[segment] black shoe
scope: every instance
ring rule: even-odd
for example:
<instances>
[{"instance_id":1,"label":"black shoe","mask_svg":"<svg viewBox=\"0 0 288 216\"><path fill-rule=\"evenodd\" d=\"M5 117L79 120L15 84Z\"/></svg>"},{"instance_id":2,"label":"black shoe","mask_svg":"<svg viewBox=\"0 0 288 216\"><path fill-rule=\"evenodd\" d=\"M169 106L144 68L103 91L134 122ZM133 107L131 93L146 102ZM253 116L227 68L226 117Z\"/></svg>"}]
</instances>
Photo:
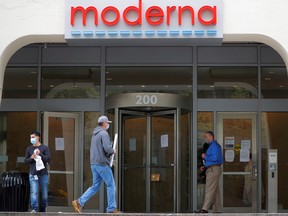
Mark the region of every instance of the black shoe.
<instances>
[{"instance_id":1,"label":"black shoe","mask_svg":"<svg viewBox=\"0 0 288 216\"><path fill-rule=\"evenodd\" d=\"M209 212L203 209L200 210L194 211L194 213L198 213L207 214Z\"/></svg>"}]
</instances>

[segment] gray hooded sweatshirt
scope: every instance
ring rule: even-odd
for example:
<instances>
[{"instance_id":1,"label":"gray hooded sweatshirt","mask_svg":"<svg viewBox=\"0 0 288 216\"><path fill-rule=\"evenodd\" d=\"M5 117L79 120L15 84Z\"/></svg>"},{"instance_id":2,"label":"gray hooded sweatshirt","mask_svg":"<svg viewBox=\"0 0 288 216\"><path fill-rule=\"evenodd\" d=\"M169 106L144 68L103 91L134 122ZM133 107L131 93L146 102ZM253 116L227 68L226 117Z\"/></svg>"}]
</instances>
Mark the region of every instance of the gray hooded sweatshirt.
<instances>
[{"instance_id":1,"label":"gray hooded sweatshirt","mask_svg":"<svg viewBox=\"0 0 288 216\"><path fill-rule=\"evenodd\" d=\"M91 141L90 154L90 163L93 164L109 165L110 163L110 157L114 152L112 143L108 133L106 133L108 132L99 126L94 129Z\"/></svg>"}]
</instances>

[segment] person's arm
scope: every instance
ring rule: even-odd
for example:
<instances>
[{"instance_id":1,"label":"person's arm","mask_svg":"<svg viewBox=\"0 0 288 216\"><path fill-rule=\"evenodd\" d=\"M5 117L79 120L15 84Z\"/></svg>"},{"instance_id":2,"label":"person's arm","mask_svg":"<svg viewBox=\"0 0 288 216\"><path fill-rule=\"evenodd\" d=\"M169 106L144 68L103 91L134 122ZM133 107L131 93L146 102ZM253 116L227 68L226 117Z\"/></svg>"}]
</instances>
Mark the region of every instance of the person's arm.
<instances>
[{"instance_id":1,"label":"person's arm","mask_svg":"<svg viewBox=\"0 0 288 216\"><path fill-rule=\"evenodd\" d=\"M32 164L35 160L32 158L30 153L29 152L29 148L26 149L25 159L25 163L28 164Z\"/></svg>"},{"instance_id":2,"label":"person's arm","mask_svg":"<svg viewBox=\"0 0 288 216\"><path fill-rule=\"evenodd\" d=\"M103 145L103 147L106 153L109 154L109 155L114 153L114 150L109 136L107 132L105 131L106 132L102 132L101 136Z\"/></svg>"},{"instance_id":3,"label":"person's arm","mask_svg":"<svg viewBox=\"0 0 288 216\"><path fill-rule=\"evenodd\" d=\"M43 163L47 163L48 162L49 163L51 159L51 155L48 147L46 146L45 150L43 151L45 152L40 152L40 154L38 155L40 155L43 162Z\"/></svg>"},{"instance_id":4,"label":"person's arm","mask_svg":"<svg viewBox=\"0 0 288 216\"><path fill-rule=\"evenodd\" d=\"M206 155L204 159L207 161L212 162L218 162L218 149L216 145L212 145L212 147L211 145L206 153Z\"/></svg>"}]
</instances>

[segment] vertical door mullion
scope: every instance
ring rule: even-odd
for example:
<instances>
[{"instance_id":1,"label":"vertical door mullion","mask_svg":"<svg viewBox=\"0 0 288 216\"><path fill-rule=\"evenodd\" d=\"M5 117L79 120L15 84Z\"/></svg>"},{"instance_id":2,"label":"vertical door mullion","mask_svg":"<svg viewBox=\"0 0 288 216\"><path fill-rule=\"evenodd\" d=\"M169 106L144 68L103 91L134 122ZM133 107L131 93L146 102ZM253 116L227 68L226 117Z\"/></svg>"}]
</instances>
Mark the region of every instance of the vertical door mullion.
<instances>
[{"instance_id":1,"label":"vertical door mullion","mask_svg":"<svg viewBox=\"0 0 288 216\"><path fill-rule=\"evenodd\" d=\"M252 180L252 212L257 212L257 192L258 182L257 175L259 175L253 172L258 172L257 168L258 168L257 154L258 156L257 147L257 114L251 114L252 126L252 143L251 141L252 159L253 166L252 168L251 175L255 174L257 176L253 176L251 177L255 180Z\"/></svg>"},{"instance_id":2,"label":"vertical door mullion","mask_svg":"<svg viewBox=\"0 0 288 216\"><path fill-rule=\"evenodd\" d=\"M124 129L125 131L124 124L123 112L119 110L120 115L120 119L119 130L121 133L121 135L119 132L119 144L118 144L120 152L120 158L117 160L120 160L118 164L121 164L121 169L120 176L122 184L120 191L119 197L121 197L120 204L121 202L121 209L124 210L124 196L125 198L124 189L124 178L125 172L124 155L124 150L122 148L122 143L124 143L123 140L125 139L124 134Z\"/></svg>"},{"instance_id":3,"label":"vertical door mullion","mask_svg":"<svg viewBox=\"0 0 288 216\"><path fill-rule=\"evenodd\" d=\"M181 183L180 177L181 179L180 170L180 153L179 148L180 150L180 144L181 140L180 133L181 128L180 127L181 123L180 122L181 109L179 108L177 108L176 113L174 112L173 111L174 121L174 164L173 168L174 172L174 212L180 212L180 201L181 203L180 196L181 188L180 181ZM177 126L178 124L178 128Z\"/></svg>"},{"instance_id":4,"label":"vertical door mullion","mask_svg":"<svg viewBox=\"0 0 288 216\"><path fill-rule=\"evenodd\" d=\"M146 211L148 214L151 210L151 184L150 180L151 172L151 131L151 115L147 115L147 147L146 170L146 192L147 190L146 199Z\"/></svg>"}]
</instances>

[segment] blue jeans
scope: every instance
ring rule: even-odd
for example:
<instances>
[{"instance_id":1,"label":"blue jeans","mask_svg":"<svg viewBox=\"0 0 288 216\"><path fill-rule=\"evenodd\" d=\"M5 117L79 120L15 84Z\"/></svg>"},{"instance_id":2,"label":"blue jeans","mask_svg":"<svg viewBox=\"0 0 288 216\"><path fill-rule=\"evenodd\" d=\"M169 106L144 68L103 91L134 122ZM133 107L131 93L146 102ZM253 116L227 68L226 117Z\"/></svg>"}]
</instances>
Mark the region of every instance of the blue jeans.
<instances>
[{"instance_id":1,"label":"blue jeans","mask_svg":"<svg viewBox=\"0 0 288 216\"><path fill-rule=\"evenodd\" d=\"M88 188L84 194L78 199L79 204L82 206L94 195L99 191L103 180L104 180L107 190L107 197L108 201L107 212L110 212L116 209L116 189L112 171L110 166L108 165L102 165L94 164L90 166L92 171L93 177L93 182L92 186Z\"/></svg>"},{"instance_id":2,"label":"blue jeans","mask_svg":"<svg viewBox=\"0 0 288 216\"><path fill-rule=\"evenodd\" d=\"M48 199L48 175L37 176L39 180L35 179L34 175L29 174L30 190L30 197L31 209L36 211L37 213L38 211L38 200L39 194L38 196L39 190L39 185L40 183L41 191L41 195L42 193L40 207L40 212L46 212L46 210Z\"/></svg>"}]
</instances>

